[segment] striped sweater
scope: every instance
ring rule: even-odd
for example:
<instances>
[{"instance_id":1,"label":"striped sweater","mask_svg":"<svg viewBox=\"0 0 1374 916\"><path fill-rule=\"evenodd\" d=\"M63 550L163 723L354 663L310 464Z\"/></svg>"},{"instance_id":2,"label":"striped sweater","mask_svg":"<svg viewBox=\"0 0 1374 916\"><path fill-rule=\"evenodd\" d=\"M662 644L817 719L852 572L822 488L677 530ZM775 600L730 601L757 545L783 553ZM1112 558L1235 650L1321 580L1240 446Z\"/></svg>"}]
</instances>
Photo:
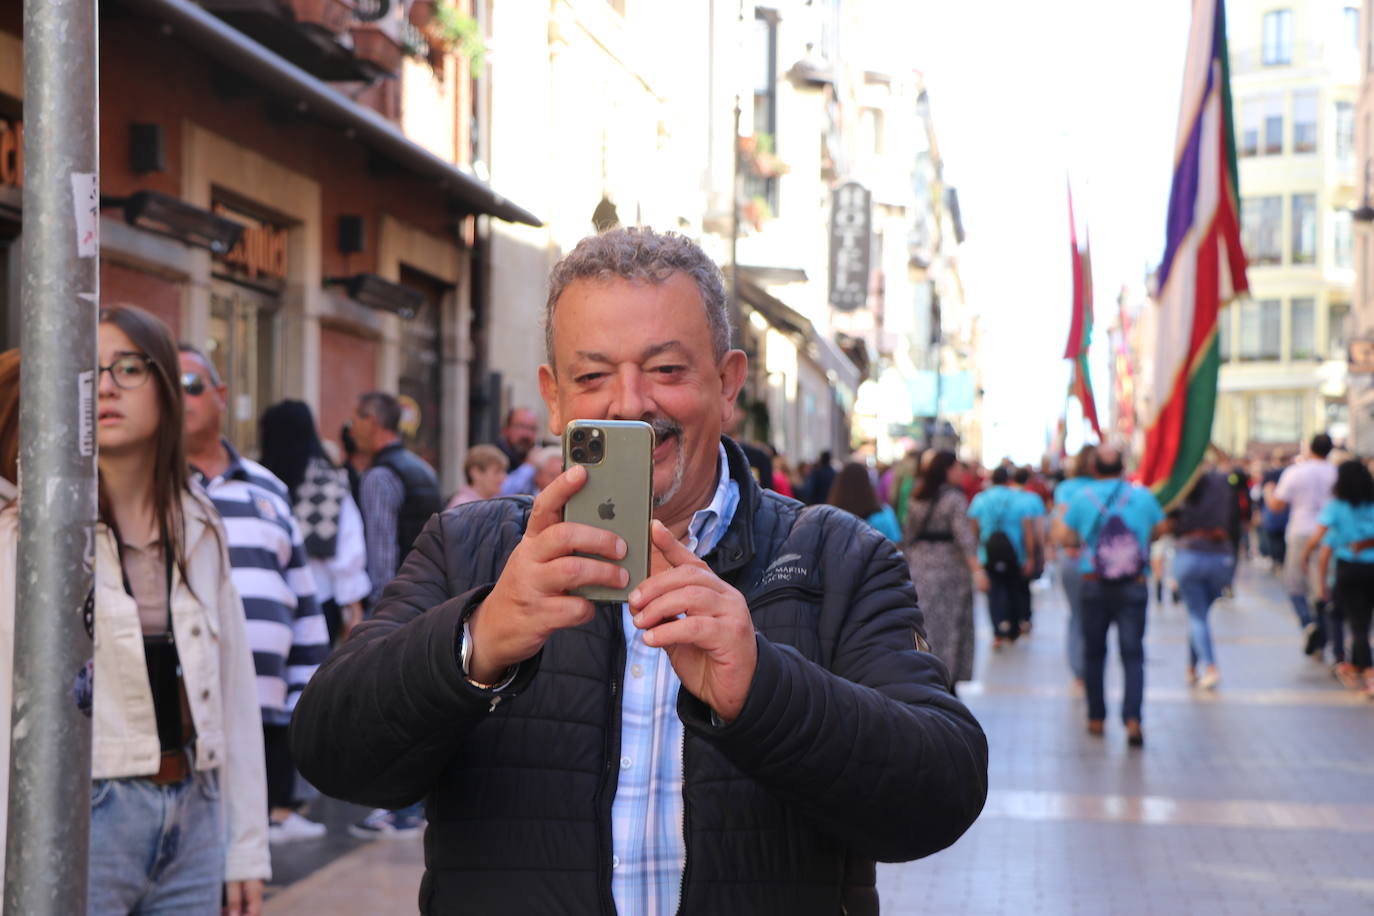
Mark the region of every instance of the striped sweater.
<instances>
[{"instance_id":1,"label":"striped sweater","mask_svg":"<svg viewBox=\"0 0 1374 916\"><path fill-rule=\"evenodd\" d=\"M315 596L315 587L299 529L287 499L287 490L282 482L263 466L241 456L225 441L230 463L222 474L210 480L197 470L196 474L224 521L232 569L232 580L243 601L256 675L259 701L265 724L287 725L301 691L329 652L327 628Z\"/></svg>"}]
</instances>

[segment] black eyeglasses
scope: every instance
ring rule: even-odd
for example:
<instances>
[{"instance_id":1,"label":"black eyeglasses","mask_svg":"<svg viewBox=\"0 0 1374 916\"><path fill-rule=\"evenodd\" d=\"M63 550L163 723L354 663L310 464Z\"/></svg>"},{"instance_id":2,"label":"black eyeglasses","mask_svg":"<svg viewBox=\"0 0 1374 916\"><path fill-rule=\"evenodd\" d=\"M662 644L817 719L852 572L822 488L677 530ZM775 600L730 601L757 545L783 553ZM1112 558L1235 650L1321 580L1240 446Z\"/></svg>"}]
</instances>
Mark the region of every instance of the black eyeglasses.
<instances>
[{"instance_id":1,"label":"black eyeglasses","mask_svg":"<svg viewBox=\"0 0 1374 916\"><path fill-rule=\"evenodd\" d=\"M99 374L109 372L114 383L119 388L125 390L136 389L146 383L151 375L151 358L145 354L127 353L120 356L107 366L98 366L97 387L99 383Z\"/></svg>"},{"instance_id":2,"label":"black eyeglasses","mask_svg":"<svg viewBox=\"0 0 1374 916\"><path fill-rule=\"evenodd\" d=\"M198 373L192 372L183 372L180 376L180 383L184 392L191 396L199 396L204 393L207 386L205 381Z\"/></svg>"}]
</instances>

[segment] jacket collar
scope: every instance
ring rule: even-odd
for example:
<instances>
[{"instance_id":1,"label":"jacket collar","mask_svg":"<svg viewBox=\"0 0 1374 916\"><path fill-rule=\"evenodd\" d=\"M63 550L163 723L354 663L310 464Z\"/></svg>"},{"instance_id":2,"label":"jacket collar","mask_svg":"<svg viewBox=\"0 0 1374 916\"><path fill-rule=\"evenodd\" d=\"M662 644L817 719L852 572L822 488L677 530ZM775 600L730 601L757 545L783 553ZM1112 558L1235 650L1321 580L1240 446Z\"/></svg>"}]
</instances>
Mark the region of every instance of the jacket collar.
<instances>
[{"instance_id":1,"label":"jacket collar","mask_svg":"<svg viewBox=\"0 0 1374 916\"><path fill-rule=\"evenodd\" d=\"M708 557L708 563L716 573L723 576L746 567L752 560L755 554L754 519L762 498L762 490L753 477L747 460L740 446L730 438L722 436L722 443L724 447L730 476L739 485L739 502L730 525Z\"/></svg>"}]
</instances>

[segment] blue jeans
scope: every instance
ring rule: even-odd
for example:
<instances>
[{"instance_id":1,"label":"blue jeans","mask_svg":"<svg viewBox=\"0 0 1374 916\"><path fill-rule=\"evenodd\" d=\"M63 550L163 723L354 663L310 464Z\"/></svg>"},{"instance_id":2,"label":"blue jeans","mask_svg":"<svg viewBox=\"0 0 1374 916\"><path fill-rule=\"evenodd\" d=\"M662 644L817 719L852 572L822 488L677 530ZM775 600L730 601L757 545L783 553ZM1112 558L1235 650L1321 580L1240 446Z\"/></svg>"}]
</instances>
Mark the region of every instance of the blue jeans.
<instances>
[{"instance_id":1,"label":"blue jeans","mask_svg":"<svg viewBox=\"0 0 1374 916\"><path fill-rule=\"evenodd\" d=\"M988 607L995 636L1014 642L1020 634L1021 622L1030 620L1030 607L1028 583L1019 574L1014 578L999 579L991 577L988 594Z\"/></svg>"},{"instance_id":2,"label":"blue jeans","mask_svg":"<svg viewBox=\"0 0 1374 916\"><path fill-rule=\"evenodd\" d=\"M1206 666L1216 664L1208 616L1212 604L1230 583L1234 574L1235 562L1231 554L1180 549L1176 554L1174 570L1189 617L1190 664L1195 667L1199 664Z\"/></svg>"},{"instance_id":3,"label":"blue jeans","mask_svg":"<svg viewBox=\"0 0 1374 916\"><path fill-rule=\"evenodd\" d=\"M172 914L219 914L224 880L225 854L218 770L197 771L177 785L159 786L146 779L102 779L93 781L88 902L88 916Z\"/></svg>"},{"instance_id":4,"label":"blue jeans","mask_svg":"<svg viewBox=\"0 0 1374 916\"><path fill-rule=\"evenodd\" d=\"M1082 597L1082 580L1078 557L1063 555L1058 562L1058 574L1064 590L1070 614L1067 635L1067 654L1070 668L1075 678L1081 681L1084 677L1084 648L1081 621Z\"/></svg>"},{"instance_id":5,"label":"blue jeans","mask_svg":"<svg viewBox=\"0 0 1374 916\"><path fill-rule=\"evenodd\" d=\"M1116 624L1119 650L1125 676L1125 692L1122 709L1122 720L1141 719L1144 683L1144 659L1143 638L1145 630L1148 588L1143 579L1115 584L1085 577L1082 583L1082 620L1085 650L1085 689L1088 705L1088 719L1101 721L1106 718L1104 677L1108 629Z\"/></svg>"}]
</instances>

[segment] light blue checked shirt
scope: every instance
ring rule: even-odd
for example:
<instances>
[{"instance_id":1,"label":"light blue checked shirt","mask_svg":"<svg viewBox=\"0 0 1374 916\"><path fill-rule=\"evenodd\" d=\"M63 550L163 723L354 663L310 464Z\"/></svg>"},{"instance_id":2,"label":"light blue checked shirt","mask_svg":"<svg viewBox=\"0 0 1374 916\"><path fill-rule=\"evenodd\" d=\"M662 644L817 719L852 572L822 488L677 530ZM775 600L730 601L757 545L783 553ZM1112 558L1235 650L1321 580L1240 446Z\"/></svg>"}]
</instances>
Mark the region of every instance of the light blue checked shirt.
<instances>
[{"instance_id":1,"label":"light blue checked shirt","mask_svg":"<svg viewBox=\"0 0 1374 916\"><path fill-rule=\"evenodd\" d=\"M611 889L619 916L672 916L678 907L686 853L683 831L683 725L676 713L676 700L681 683L663 649L645 646L641 631L633 625L628 605L622 605L622 624L626 639L626 668L623 676L620 775L612 809L613 852ZM711 504L695 513L690 524L688 546L699 558L713 549L728 528L740 500L739 485L729 477L726 451L720 446L718 462L718 484Z\"/></svg>"}]
</instances>

